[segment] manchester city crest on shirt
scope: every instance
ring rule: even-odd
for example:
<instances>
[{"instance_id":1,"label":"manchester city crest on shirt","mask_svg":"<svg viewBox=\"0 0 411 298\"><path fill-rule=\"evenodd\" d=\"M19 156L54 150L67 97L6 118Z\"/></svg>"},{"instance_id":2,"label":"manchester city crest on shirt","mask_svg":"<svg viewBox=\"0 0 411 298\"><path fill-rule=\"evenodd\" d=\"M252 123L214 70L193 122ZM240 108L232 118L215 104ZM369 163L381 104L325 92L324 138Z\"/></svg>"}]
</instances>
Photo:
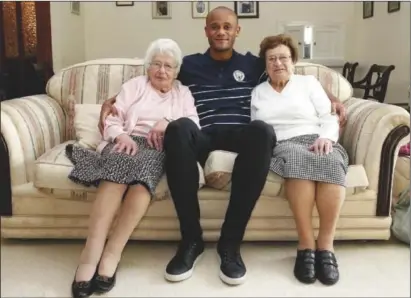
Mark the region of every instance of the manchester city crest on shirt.
<instances>
[{"instance_id":1,"label":"manchester city crest on shirt","mask_svg":"<svg viewBox=\"0 0 411 298\"><path fill-rule=\"evenodd\" d=\"M243 82L245 78L245 74L241 71L239 70L235 70L233 73L233 75L234 79L238 82Z\"/></svg>"}]
</instances>

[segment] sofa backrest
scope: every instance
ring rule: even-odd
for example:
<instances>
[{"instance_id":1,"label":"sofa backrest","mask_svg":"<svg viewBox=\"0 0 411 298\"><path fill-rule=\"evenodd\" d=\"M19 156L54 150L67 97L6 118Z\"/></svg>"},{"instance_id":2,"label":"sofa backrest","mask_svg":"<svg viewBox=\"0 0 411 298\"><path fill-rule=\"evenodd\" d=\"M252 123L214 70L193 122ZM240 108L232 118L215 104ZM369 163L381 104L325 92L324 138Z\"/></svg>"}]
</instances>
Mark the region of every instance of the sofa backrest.
<instances>
[{"instance_id":1,"label":"sofa backrest","mask_svg":"<svg viewBox=\"0 0 411 298\"><path fill-rule=\"evenodd\" d=\"M316 77L320 82L324 88L330 92L342 102L343 102L349 99L353 96L353 89L351 85L342 74L334 70L323 65L305 62L297 62L295 69L296 74L308 75L312 75Z\"/></svg>"},{"instance_id":2,"label":"sofa backrest","mask_svg":"<svg viewBox=\"0 0 411 298\"><path fill-rule=\"evenodd\" d=\"M143 59L117 58L108 58L88 61L70 66L58 72L48 81L46 89L47 94L59 102L63 108L67 115L66 132L67 140L75 139L74 120L75 104L102 104L105 100L114 96L119 92L123 83L134 77L144 74L145 72ZM323 65L303 62L298 62L295 68L297 74L313 75L320 81L322 85L341 101L344 101L352 97L352 88L348 81L339 73Z\"/></svg>"},{"instance_id":3,"label":"sofa backrest","mask_svg":"<svg viewBox=\"0 0 411 298\"><path fill-rule=\"evenodd\" d=\"M62 70L57 73L47 82L46 93L60 103L67 115L66 132L67 140L75 139L74 122L74 112L75 104L102 104L105 100L114 96L119 92L123 83L134 77L144 74L144 61L141 59L114 58L112 59L103 59L93 60L73 65Z\"/></svg>"}]
</instances>

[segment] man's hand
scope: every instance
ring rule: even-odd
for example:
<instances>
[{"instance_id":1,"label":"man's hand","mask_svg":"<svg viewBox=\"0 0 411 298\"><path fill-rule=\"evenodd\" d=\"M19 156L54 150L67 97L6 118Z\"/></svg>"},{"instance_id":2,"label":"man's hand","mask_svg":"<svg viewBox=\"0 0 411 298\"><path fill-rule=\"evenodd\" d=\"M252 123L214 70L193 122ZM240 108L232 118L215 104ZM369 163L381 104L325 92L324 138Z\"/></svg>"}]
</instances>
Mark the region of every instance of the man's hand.
<instances>
[{"instance_id":1,"label":"man's hand","mask_svg":"<svg viewBox=\"0 0 411 298\"><path fill-rule=\"evenodd\" d=\"M347 121L347 115L345 106L340 102L338 101L333 101L332 104L332 114L337 114L339 117L339 122L340 128L343 128L345 125Z\"/></svg>"},{"instance_id":2,"label":"man's hand","mask_svg":"<svg viewBox=\"0 0 411 298\"><path fill-rule=\"evenodd\" d=\"M158 121L150 131L147 137L147 141L150 147L154 148L159 151L162 151L163 149L164 134L167 127L169 123L167 120L163 119L159 121Z\"/></svg>"},{"instance_id":3,"label":"man's hand","mask_svg":"<svg viewBox=\"0 0 411 298\"><path fill-rule=\"evenodd\" d=\"M100 132L103 136L104 126L104 122L108 115L112 114L113 116L117 116L118 114L118 112L114 105L114 104L116 101L116 97L112 97L104 102L100 113L100 118L98 126Z\"/></svg>"},{"instance_id":4,"label":"man's hand","mask_svg":"<svg viewBox=\"0 0 411 298\"><path fill-rule=\"evenodd\" d=\"M331 102L332 106L332 114L337 114L339 117L339 124L341 129L345 126L347 119L347 115L345 107L339 100L338 98L334 96L332 92L328 90L332 90L332 78L330 77L326 77L327 81L323 88Z\"/></svg>"},{"instance_id":5,"label":"man's hand","mask_svg":"<svg viewBox=\"0 0 411 298\"><path fill-rule=\"evenodd\" d=\"M121 153L123 152L129 155L134 155L136 154L138 149L137 145L134 141L129 135L125 134L120 134L122 135L117 136L115 140L116 145L112 148L112 152L116 152Z\"/></svg>"}]
</instances>

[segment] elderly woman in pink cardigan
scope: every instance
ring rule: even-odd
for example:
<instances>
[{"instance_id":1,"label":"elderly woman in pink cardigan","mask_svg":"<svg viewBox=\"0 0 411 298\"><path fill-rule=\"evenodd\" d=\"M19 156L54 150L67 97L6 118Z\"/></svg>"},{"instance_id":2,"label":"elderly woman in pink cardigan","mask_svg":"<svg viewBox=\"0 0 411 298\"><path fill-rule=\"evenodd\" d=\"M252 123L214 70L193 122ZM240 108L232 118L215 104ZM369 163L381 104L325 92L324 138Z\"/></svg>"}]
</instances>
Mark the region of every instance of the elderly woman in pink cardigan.
<instances>
[{"instance_id":1,"label":"elderly woman in pink cardigan","mask_svg":"<svg viewBox=\"0 0 411 298\"><path fill-rule=\"evenodd\" d=\"M96 152L70 145L66 149L66 153L75 166L69 176L71 180L81 184L98 186L96 198L91 211L87 241L81 255L80 260L72 286L73 297L87 297L95 292L102 293L109 291L114 286L117 268L124 248L132 232L146 212L157 185L164 172L163 134L170 120L186 116L199 126L199 120L191 93L188 88L176 80L182 60L182 54L178 45L170 39L160 39L153 42L147 50L146 59L147 76L140 76L125 82L114 103L118 115L111 115L106 118L103 134L104 141ZM118 220L106 242L113 220L118 210Z\"/></svg>"}]
</instances>

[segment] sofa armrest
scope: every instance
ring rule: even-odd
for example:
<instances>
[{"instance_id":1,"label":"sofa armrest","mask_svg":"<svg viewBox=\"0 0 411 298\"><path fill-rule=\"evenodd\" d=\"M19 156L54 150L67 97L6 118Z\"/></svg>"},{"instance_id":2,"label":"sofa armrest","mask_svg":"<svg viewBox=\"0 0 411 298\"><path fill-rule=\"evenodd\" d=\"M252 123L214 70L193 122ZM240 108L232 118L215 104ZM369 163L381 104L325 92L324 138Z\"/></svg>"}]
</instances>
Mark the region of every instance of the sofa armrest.
<instances>
[{"instance_id":1,"label":"sofa armrest","mask_svg":"<svg viewBox=\"0 0 411 298\"><path fill-rule=\"evenodd\" d=\"M0 145L8 147L2 149L1 152L7 152L6 156L2 156L2 163L5 157L8 159L10 170L10 180L12 186L19 185L33 181L34 175L34 161L49 149L61 143L65 140L66 125L66 116L62 108L57 101L46 95L37 95L4 101L0 103L1 111L1 133L3 141ZM6 173L1 173L2 178Z\"/></svg>"},{"instance_id":2,"label":"sofa armrest","mask_svg":"<svg viewBox=\"0 0 411 298\"><path fill-rule=\"evenodd\" d=\"M392 105L379 103L374 101L355 98L352 98L344 102L348 113L348 119L347 124L341 136L341 143L347 151L350 158L350 164L363 164L369 180L369 188L378 192L377 203L377 216L388 216L390 211L392 187L392 181L395 165L398 155L399 147L404 144L409 140L410 126L410 115L405 109Z\"/></svg>"}]
</instances>

